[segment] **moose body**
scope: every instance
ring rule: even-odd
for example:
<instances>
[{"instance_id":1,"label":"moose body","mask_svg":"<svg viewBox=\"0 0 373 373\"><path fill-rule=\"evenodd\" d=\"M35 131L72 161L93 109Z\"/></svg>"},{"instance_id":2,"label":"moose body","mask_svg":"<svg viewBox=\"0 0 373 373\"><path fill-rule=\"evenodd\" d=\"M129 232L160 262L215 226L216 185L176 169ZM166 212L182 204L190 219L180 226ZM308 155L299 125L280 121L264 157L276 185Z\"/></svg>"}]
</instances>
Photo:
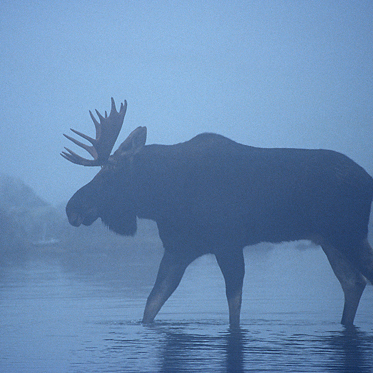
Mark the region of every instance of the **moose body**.
<instances>
[{"instance_id":1,"label":"moose body","mask_svg":"<svg viewBox=\"0 0 373 373\"><path fill-rule=\"evenodd\" d=\"M165 250L154 287L148 298L143 317L143 323L151 323L163 305L177 287L188 265L199 256L210 253L215 255L225 280L231 327L239 326L244 268L243 247L261 242L278 242L308 239L322 246L344 291L345 301L342 324L352 325L359 301L368 280L373 283L373 252L367 240L369 215L373 196L373 179L359 166L347 157L334 151L297 149L265 149L242 145L217 134L201 134L186 142L174 145L145 145L146 129L139 126L108 160L93 180L74 194L65 208L71 225L91 224L99 217L114 232L126 235L135 235L137 217L156 221ZM83 163L72 151L63 155L75 163ZM99 116L103 125L107 119Z\"/></svg>"}]
</instances>

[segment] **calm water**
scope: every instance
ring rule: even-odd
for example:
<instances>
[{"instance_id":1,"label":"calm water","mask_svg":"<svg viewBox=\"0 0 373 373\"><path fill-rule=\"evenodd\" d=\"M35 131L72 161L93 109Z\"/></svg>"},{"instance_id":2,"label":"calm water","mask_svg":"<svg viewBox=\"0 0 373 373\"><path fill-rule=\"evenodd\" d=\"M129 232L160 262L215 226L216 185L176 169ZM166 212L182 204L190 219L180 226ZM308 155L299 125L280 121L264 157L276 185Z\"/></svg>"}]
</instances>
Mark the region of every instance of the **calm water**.
<instances>
[{"instance_id":1,"label":"calm water","mask_svg":"<svg viewBox=\"0 0 373 373\"><path fill-rule=\"evenodd\" d=\"M203 257L189 267L179 288L166 304L152 327L140 325L144 305L156 273L156 263L146 265L140 261L127 262L125 256L92 255L88 258L83 254L67 259L60 253L37 254L21 265L2 268L0 278L0 372L324 372L373 372L373 286L366 287L356 320L358 328L347 332L339 323L342 310L343 296L338 283L331 271L322 251L317 249L297 250L281 245L274 250L254 250L246 252L246 270L241 331L230 332L227 323L228 318L223 279L212 256Z\"/></svg>"}]
</instances>

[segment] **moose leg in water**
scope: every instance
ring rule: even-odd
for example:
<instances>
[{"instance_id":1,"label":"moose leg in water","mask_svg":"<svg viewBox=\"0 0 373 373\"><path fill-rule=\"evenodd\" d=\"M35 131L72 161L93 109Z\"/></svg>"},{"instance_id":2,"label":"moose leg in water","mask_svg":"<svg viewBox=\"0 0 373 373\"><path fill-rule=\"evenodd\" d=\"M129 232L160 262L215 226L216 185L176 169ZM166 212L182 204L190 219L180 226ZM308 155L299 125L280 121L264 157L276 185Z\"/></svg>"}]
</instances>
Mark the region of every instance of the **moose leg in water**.
<instances>
[{"instance_id":1,"label":"moose leg in water","mask_svg":"<svg viewBox=\"0 0 373 373\"><path fill-rule=\"evenodd\" d=\"M341 323L346 326L350 326L353 325L354 320L361 296L365 288L367 281L358 269L348 260L344 254L332 246L324 245L322 247L336 276L340 283L344 293L344 308Z\"/></svg>"},{"instance_id":2,"label":"moose leg in water","mask_svg":"<svg viewBox=\"0 0 373 373\"><path fill-rule=\"evenodd\" d=\"M217 261L225 279L226 289L226 293L229 309L229 317L230 327L234 328L238 328L240 323L240 316L242 297L242 290L245 271L244 257L242 249L229 251L229 250L216 254Z\"/></svg>"},{"instance_id":3,"label":"moose leg in water","mask_svg":"<svg viewBox=\"0 0 373 373\"><path fill-rule=\"evenodd\" d=\"M147 300L142 322L145 323L152 323L159 311L178 286L187 267L195 258L190 256L186 257L165 251L164 255L161 261L155 284Z\"/></svg>"}]
</instances>

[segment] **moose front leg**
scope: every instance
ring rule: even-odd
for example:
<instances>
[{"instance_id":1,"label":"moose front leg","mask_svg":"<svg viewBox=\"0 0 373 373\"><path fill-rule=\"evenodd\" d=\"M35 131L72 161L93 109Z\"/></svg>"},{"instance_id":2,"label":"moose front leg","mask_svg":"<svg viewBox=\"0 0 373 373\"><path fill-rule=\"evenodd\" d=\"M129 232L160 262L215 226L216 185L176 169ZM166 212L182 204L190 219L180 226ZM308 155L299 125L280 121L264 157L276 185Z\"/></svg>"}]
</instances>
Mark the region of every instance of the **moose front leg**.
<instances>
[{"instance_id":1,"label":"moose front leg","mask_svg":"<svg viewBox=\"0 0 373 373\"><path fill-rule=\"evenodd\" d=\"M226 293L229 309L229 320L231 328L238 328L240 324L240 315L242 299L242 291L245 268L243 252L242 250L233 250L222 253L216 254L217 261L225 279L226 289Z\"/></svg>"},{"instance_id":2,"label":"moose front leg","mask_svg":"<svg viewBox=\"0 0 373 373\"><path fill-rule=\"evenodd\" d=\"M177 255L165 251L164 255L161 261L155 284L147 300L142 322L145 323L150 323L154 321L154 319L164 304L178 286L188 265L190 264L193 259L180 257Z\"/></svg>"}]
</instances>

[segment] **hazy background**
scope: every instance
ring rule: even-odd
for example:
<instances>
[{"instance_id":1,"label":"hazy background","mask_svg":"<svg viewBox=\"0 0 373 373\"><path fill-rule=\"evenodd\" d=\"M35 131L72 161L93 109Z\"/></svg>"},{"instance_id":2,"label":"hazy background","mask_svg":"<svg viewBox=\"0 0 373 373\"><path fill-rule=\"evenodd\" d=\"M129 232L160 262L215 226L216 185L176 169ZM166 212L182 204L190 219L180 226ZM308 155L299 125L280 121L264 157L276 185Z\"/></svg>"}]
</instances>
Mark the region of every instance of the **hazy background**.
<instances>
[{"instance_id":1,"label":"hazy background","mask_svg":"<svg viewBox=\"0 0 373 373\"><path fill-rule=\"evenodd\" d=\"M148 143L174 143L184 141L201 132L216 132L249 145L267 147L331 148L347 154L373 174L373 1L129 1L50 1L2 0L0 4L0 113L0 172L21 178L49 203L58 204L67 200L76 189L88 181L98 170L73 165L58 155L64 146L71 146L62 135L72 127L92 135L95 131L87 110L109 111L111 95L117 102L127 100L129 104L120 142L138 125L148 126Z\"/></svg>"}]
</instances>

